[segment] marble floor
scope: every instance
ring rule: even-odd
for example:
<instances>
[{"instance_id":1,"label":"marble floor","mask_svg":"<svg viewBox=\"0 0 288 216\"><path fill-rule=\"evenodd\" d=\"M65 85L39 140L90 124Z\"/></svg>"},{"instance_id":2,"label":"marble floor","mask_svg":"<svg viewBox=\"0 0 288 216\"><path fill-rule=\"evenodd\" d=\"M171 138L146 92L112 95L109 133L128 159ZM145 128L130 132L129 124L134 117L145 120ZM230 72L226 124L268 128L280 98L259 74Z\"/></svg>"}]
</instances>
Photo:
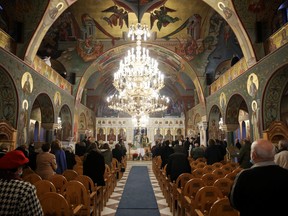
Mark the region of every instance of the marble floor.
<instances>
[{"instance_id":1,"label":"marble floor","mask_svg":"<svg viewBox=\"0 0 288 216\"><path fill-rule=\"evenodd\" d=\"M152 162L150 161L127 161L127 168L122 178L117 183L117 185L114 191L103 210L101 214L101 215L106 216L114 216L115 214L123 192L125 184L132 166L146 166L148 167L148 171L154 192L157 202L160 213L161 216L171 216L172 214L169 209L168 205L165 200L160 188L157 180L152 170Z\"/></svg>"}]
</instances>

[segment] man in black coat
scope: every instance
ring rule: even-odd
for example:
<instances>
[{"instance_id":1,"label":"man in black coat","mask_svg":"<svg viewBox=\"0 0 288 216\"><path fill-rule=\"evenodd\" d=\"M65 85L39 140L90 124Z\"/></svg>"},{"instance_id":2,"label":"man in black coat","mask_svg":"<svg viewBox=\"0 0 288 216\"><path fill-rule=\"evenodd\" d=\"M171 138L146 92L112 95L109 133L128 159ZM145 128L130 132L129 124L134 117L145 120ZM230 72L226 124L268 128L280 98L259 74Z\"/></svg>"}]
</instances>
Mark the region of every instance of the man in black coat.
<instances>
[{"instance_id":1,"label":"man in black coat","mask_svg":"<svg viewBox=\"0 0 288 216\"><path fill-rule=\"evenodd\" d=\"M97 145L94 143L92 143L90 147L90 151L85 155L83 163L83 174L89 176L93 181L95 183L99 186L105 186L104 176L105 170L105 163L103 155L99 151L97 148Z\"/></svg>"},{"instance_id":2,"label":"man in black coat","mask_svg":"<svg viewBox=\"0 0 288 216\"><path fill-rule=\"evenodd\" d=\"M168 157L168 161L166 169L166 173L167 177L170 177L171 182L176 181L176 180L180 174L181 175L183 173L191 173L191 169L188 158L186 155L186 154L179 152L175 152Z\"/></svg>"},{"instance_id":3,"label":"man in black coat","mask_svg":"<svg viewBox=\"0 0 288 216\"><path fill-rule=\"evenodd\" d=\"M236 176L229 198L232 206L239 211L241 216L259 215L263 216L274 215L280 216L288 215L287 204L287 199L286 199L288 192L288 170L280 167L274 163L275 147L270 141L262 139L254 141L251 146L251 158L254 165L251 168L245 169Z\"/></svg>"}]
</instances>

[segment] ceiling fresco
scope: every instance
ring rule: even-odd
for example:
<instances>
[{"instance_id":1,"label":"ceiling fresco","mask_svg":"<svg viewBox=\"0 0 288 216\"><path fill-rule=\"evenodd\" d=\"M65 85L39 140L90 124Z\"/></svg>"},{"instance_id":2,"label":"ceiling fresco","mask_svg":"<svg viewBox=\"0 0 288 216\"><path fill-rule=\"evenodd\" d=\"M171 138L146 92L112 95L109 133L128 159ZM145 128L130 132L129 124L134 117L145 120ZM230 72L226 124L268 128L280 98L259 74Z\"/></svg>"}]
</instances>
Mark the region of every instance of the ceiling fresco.
<instances>
[{"instance_id":1,"label":"ceiling fresco","mask_svg":"<svg viewBox=\"0 0 288 216\"><path fill-rule=\"evenodd\" d=\"M242 53L238 42L233 32L224 19L212 8L207 4L201 1L182 0L180 5L178 0L108 0L104 1L98 0L80 0L70 2L71 6L62 13L54 22L44 37L36 55L43 58L47 56L63 65L68 75L76 73L76 83L73 90L75 96L79 89L79 84L85 82L85 91L80 92L87 92L87 103L98 113L99 106L104 106L107 96L114 93L115 89L112 84L113 78L113 73L117 71L119 62L131 47L136 45L126 37L130 24L135 24L139 21L148 25L151 32L151 37L148 41L143 42L143 46L149 48L151 57L158 59L160 70L165 74L165 86L161 93L171 97L171 106L175 103L181 104L180 109L174 109L158 115L179 115L201 100L195 91L206 93L206 74L215 77L215 70L219 64L230 59L235 55L242 57ZM33 9L35 5L31 1L26 1ZM205 101L202 94L202 101Z\"/></svg>"},{"instance_id":2,"label":"ceiling fresco","mask_svg":"<svg viewBox=\"0 0 288 216\"><path fill-rule=\"evenodd\" d=\"M112 84L113 80L113 73L118 70L120 60L126 54L128 49L135 46L134 42L127 38L128 29L131 24L135 24L139 21L148 25L151 32L151 38L141 44L150 50L151 57L156 58L159 63L159 68L165 76L165 86L161 93L171 97L171 103L183 103L183 110L172 109L172 113L163 113L159 115L180 115L188 109L187 100L190 107L195 105L195 82L199 82L198 91L205 92L206 74L215 77L215 70L220 63L231 59L234 55L243 56L237 40L233 32L224 19L209 6L201 1L183 0L180 5L177 0L111 0L103 1L99 0L89 1L78 0L67 9L54 23L45 36L38 51L39 56L50 56L63 64L68 74L75 73L77 78L74 87L74 95L78 91L80 83L86 80L85 89L87 89L87 103L100 115L110 116L112 112L106 113L96 111L101 106L106 106L106 97L116 92ZM191 97L184 102L183 97ZM90 100L94 100L94 105ZM174 114L173 110L178 110Z\"/></svg>"}]
</instances>

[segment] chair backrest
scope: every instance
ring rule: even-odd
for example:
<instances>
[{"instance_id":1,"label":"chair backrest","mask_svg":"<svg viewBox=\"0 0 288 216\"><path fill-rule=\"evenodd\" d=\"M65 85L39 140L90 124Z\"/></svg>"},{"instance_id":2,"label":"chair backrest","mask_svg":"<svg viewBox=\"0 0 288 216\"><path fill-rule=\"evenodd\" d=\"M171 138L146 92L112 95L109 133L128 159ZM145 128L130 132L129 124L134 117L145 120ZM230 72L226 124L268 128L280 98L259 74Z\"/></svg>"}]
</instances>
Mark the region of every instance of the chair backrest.
<instances>
[{"instance_id":1,"label":"chair backrest","mask_svg":"<svg viewBox=\"0 0 288 216\"><path fill-rule=\"evenodd\" d=\"M205 172L208 173L212 173L215 168L211 165L207 165L206 163L206 166L204 168Z\"/></svg>"},{"instance_id":2,"label":"chair backrest","mask_svg":"<svg viewBox=\"0 0 288 216\"><path fill-rule=\"evenodd\" d=\"M116 158L112 158L112 168L113 170L117 170L120 169L120 164Z\"/></svg>"},{"instance_id":3,"label":"chair backrest","mask_svg":"<svg viewBox=\"0 0 288 216\"><path fill-rule=\"evenodd\" d=\"M30 173L32 174L26 175L23 179L24 181L29 182L32 184L34 184L38 181L42 180L42 179L39 175L35 173Z\"/></svg>"},{"instance_id":4,"label":"chair backrest","mask_svg":"<svg viewBox=\"0 0 288 216\"><path fill-rule=\"evenodd\" d=\"M220 168L223 169L228 173L232 172L234 168L232 167L230 163L226 163L228 164L225 164Z\"/></svg>"},{"instance_id":5,"label":"chair backrest","mask_svg":"<svg viewBox=\"0 0 288 216\"><path fill-rule=\"evenodd\" d=\"M58 174L54 174L54 175L50 177L49 181L51 181L54 185L56 189L57 192L60 193L62 187L68 182L66 178L67 177L65 177L62 175Z\"/></svg>"},{"instance_id":6,"label":"chair backrest","mask_svg":"<svg viewBox=\"0 0 288 216\"><path fill-rule=\"evenodd\" d=\"M214 185L212 184L216 181L214 180L217 180L217 176L215 174L211 173L206 173L200 178L204 181L205 185L209 186Z\"/></svg>"},{"instance_id":7,"label":"chair backrest","mask_svg":"<svg viewBox=\"0 0 288 216\"><path fill-rule=\"evenodd\" d=\"M215 181L213 185L214 186L218 188L219 188L223 195L228 197L229 193L230 193L233 182L229 179L224 177L225 178L220 178Z\"/></svg>"},{"instance_id":8,"label":"chair backrest","mask_svg":"<svg viewBox=\"0 0 288 216\"><path fill-rule=\"evenodd\" d=\"M27 168L23 169L22 178L26 177L27 175L35 173L30 167L25 167Z\"/></svg>"},{"instance_id":9,"label":"chair backrest","mask_svg":"<svg viewBox=\"0 0 288 216\"><path fill-rule=\"evenodd\" d=\"M215 174L218 178L220 178L224 177L227 173L227 171L223 169L219 168L218 168L214 169L215 170L211 173Z\"/></svg>"},{"instance_id":10,"label":"chair backrest","mask_svg":"<svg viewBox=\"0 0 288 216\"><path fill-rule=\"evenodd\" d=\"M204 168L197 168L193 170L192 173L193 177L197 178L201 178L204 173L205 175L205 171Z\"/></svg>"},{"instance_id":11,"label":"chair backrest","mask_svg":"<svg viewBox=\"0 0 288 216\"><path fill-rule=\"evenodd\" d=\"M244 169L242 167L238 167L232 171L234 173L238 173L242 171Z\"/></svg>"},{"instance_id":12,"label":"chair backrest","mask_svg":"<svg viewBox=\"0 0 288 216\"><path fill-rule=\"evenodd\" d=\"M88 192L84 185L80 182L75 180L70 180L72 181L68 181L61 189L61 193L66 199L69 205L72 206L83 205L84 214L88 216L90 213L91 208L90 207L90 197Z\"/></svg>"},{"instance_id":13,"label":"chair backrest","mask_svg":"<svg viewBox=\"0 0 288 216\"><path fill-rule=\"evenodd\" d=\"M230 202L228 198L226 197L219 199L213 203L209 212L209 216L239 216L240 214L239 212L230 205Z\"/></svg>"},{"instance_id":14,"label":"chair backrest","mask_svg":"<svg viewBox=\"0 0 288 216\"><path fill-rule=\"evenodd\" d=\"M73 170L77 172L78 175L83 175L83 165L76 164L73 166Z\"/></svg>"},{"instance_id":15,"label":"chair backrest","mask_svg":"<svg viewBox=\"0 0 288 216\"><path fill-rule=\"evenodd\" d=\"M196 194L195 199L196 207L205 214L209 211L212 205L217 199L222 198L223 198L223 194L222 193L217 187L213 186L205 186L199 189L199 190Z\"/></svg>"},{"instance_id":16,"label":"chair backrest","mask_svg":"<svg viewBox=\"0 0 288 216\"><path fill-rule=\"evenodd\" d=\"M181 176L180 174L176 180L176 184L175 184L177 188L179 188L183 189L186 183L192 178L193 178L193 177L191 173L182 173Z\"/></svg>"},{"instance_id":17,"label":"chair backrest","mask_svg":"<svg viewBox=\"0 0 288 216\"><path fill-rule=\"evenodd\" d=\"M185 185L183 191L183 195L186 196L187 196L194 199L194 198L196 194L199 190L201 188L205 186L205 184L201 178L193 178L189 180Z\"/></svg>"},{"instance_id":18,"label":"chair backrest","mask_svg":"<svg viewBox=\"0 0 288 216\"><path fill-rule=\"evenodd\" d=\"M215 168L221 168L223 164L220 162L216 162L211 165Z\"/></svg>"},{"instance_id":19,"label":"chair backrest","mask_svg":"<svg viewBox=\"0 0 288 216\"><path fill-rule=\"evenodd\" d=\"M77 181L81 182L85 187L90 194L91 192L96 190L95 185L93 181L89 176L83 175L79 175L74 179Z\"/></svg>"},{"instance_id":20,"label":"chair backrest","mask_svg":"<svg viewBox=\"0 0 288 216\"><path fill-rule=\"evenodd\" d=\"M38 181L34 184L36 188L36 192L39 199L40 197L40 196L48 192L56 192L56 189L54 185L51 181L47 180L42 180Z\"/></svg>"},{"instance_id":21,"label":"chair backrest","mask_svg":"<svg viewBox=\"0 0 288 216\"><path fill-rule=\"evenodd\" d=\"M64 196L58 193L54 192L48 192L46 193L41 195L39 199L44 213L44 215L53 215L70 216L72 215L72 211L67 201L64 197Z\"/></svg>"},{"instance_id":22,"label":"chair backrest","mask_svg":"<svg viewBox=\"0 0 288 216\"><path fill-rule=\"evenodd\" d=\"M75 155L76 164L79 165L83 165L83 160L77 155Z\"/></svg>"},{"instance_id":23,"label":"chair backrest","mask_svg":"<svg viewBox=\"0 0 288 216\"><path fill-rule=\"evenodd\" d=\"M201 162L207 163L205 162L207 161L206 158L202 157L198 158L197 157L196 161Z\"/></svg>"},{"instance_id":24,"label":"chair backrest","mask_svg":"<svg viewBox=\"0 0 288 216\"><path fill-rule=\"evenodd\" d=\"M69 181L74 180L78 175L78 174L75 170L67 169L61 174L68 180L66 181Z\"/></svg>"},{"instance_id":25,"label":"chair backrest","mask_svg":"<svg viewBox=\"0 0 288 216\"><path fill-rule=\"evenodd\" d=\"M230 180L233 182L235 180L237 173L231 172L227 174L226 173L225 178L231 179Z\"/></svg>"},{"instance_id":26,"label":"chair backrest","mask_svg":"<svg viewBox=\"0 0 288 216\"><path fill-rule=\"evenodd\" d=\"M198 162L198 165L197 163L196 168L204 168L207 164L204 162ZM199 158L198 157L198 159L199 159ZM196 161L197 161L197 160L196 159Z\"/></svg>"}]
</instances>

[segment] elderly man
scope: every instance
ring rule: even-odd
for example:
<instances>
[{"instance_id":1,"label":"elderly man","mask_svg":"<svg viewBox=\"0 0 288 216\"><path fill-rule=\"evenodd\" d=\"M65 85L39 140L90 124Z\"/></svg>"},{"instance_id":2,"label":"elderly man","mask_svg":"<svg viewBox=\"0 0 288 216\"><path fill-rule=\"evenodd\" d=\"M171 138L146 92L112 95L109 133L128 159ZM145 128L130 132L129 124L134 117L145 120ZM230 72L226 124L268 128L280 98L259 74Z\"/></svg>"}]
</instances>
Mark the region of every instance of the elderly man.
<instances>
[{"instance_id":1,"label":"elderly man","mask_svg":"<svg viewBox=\"0 0 288 216\"><path fill-rule=\"evenodd\" d=\"M286 197L288 193L288 170L285 169L275 164L274 159L275 151L275 147L269 140L260 139L253 142L251 146L251 158L253 165L251 168L245 169L237 175L234 181L229 198L232 206L236 209L240 211L241 216L256 215L262 216L279 215L287 215L287 200L282 197Z\"/></svg>"}]
</instances>

